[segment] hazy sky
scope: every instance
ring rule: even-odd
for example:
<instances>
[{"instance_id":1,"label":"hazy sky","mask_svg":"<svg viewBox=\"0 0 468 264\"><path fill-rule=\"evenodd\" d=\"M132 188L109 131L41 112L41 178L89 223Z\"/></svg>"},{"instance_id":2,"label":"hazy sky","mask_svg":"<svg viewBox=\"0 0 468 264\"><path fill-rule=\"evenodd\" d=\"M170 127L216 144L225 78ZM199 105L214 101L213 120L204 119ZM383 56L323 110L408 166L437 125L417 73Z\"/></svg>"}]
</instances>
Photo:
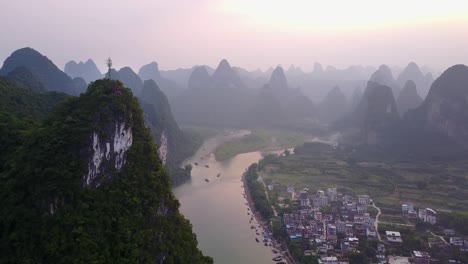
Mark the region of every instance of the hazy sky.
<instances>
[{"instance_id":1,"label":"hazy sky","mask_svg":"<svg viewBox=\"0 0 468 264\"><path fill-rule=\"evenodd\" d=\"M316 61L325 65L334 65L341 68L352 64L377 65L384 63L391 65L405 65L410 61L440 69L459 63L468 64L468 0L393 0L389 1L369 0L291 0L285 1L265 0L26 0L0 0L0 60L3 61L13 50L27 46L33 47L51 59L61 68L71 58L78 61L92 58L102 70L106 57L111 56L117 68L128 65L137 70L143 64L156 60L162 69L172 69L200 64L216 66L222 58L228 59L231 64L251 69L266 68L280 64L287 67L291 64L310 70Z\"/></svg>"}]
</instances>

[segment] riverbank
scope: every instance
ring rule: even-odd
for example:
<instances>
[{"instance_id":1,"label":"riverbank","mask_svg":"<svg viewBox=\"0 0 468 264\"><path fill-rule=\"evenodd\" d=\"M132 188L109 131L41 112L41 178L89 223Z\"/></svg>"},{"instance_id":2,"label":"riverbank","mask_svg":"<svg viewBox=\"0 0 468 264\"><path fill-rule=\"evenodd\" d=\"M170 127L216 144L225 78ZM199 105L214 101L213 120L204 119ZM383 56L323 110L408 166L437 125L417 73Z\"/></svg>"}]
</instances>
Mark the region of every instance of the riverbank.
<instances>
[{"instance_id":1,"label":"riverbank","mask_svg":"<svg viewBox=\"0 0 468 264\"><path fill-rule=\"evenodd\" d=\"M279 243L274 237L270 226L268 222L264 219L260 213L256 208L246 180L246 172L243 172L241 180L243 189L244 189L243 195L247 202L249 210L252 215L256 220L265 232L267 232L269 237L272 244L272 248L278 250L281 254L283 256L283 260L290 264L295 264L295 262L292 258L286 246Z\"/></svg>"},{"instance_id":2,"label":"riverbank","mask_svg":"<svg viewBox=\"0 0 468 264\"><path fill-rule=\"evenodd\" d=\"M303 134L289 131L269 130L255 130L250 133L242 137L230 140L219 145L214 151L215 157L217 161L223 161L232 158L239 154L257 151L266 151L290 148L303 144L306 141L312 139Z\"/></svg>"},{"instance_id":3,"label":"riverbank","mask_svg":"<svg viewBox=\"0 0 468 264\"><path fill-rule=\"evenodd\" d=\"M174 188L174 193L180 203L180 210L191 222L199 243L199 248L207 255L213 257L215 263L231 264L248 263L268 264L277 263L272 260L277 254L272 253L272 247L264 246L264 243L256 242L255 238L260 238L262 228L258 228L259 224L256 217L249 223L252 216L247 209L246 200L242 195L245 191L240 182L243 171L252 164L257 163L262 157L262 153L258 152L243 153L223 162L216 161L213 152L218 145L228 140L248 134L251 131L245 130L232 129L219 132L215 137L207 139L195 155L187 160L185 164L193 164L192 177L190 181ZM259 235L252 229L251 225L257 226Z\"/></svg>"}]
</instances>

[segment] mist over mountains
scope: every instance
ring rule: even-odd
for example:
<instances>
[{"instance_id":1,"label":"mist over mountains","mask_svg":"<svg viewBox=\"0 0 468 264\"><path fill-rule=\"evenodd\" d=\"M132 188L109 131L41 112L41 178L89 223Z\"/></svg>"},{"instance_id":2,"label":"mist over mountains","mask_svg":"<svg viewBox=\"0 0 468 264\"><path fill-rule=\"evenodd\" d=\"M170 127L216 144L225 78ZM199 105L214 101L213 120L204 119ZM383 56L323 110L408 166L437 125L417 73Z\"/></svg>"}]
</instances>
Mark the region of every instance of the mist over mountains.
<instances>
[{"instance_id":1,"label":"mist over mountains","mask_svg":"<svg viewBox=\"0 0 468 264\"><path fill-rule=\"evenodd\" d=\"M196 125L242 127L261 127L299 129L305 129L311 131L339 131L346 138L369 145L386 146L404 133L418 133L408 124L422 122L425 116L430 127L439 128L438 133L459 142L464 140L463 129L454 124L462 121L441 113L447 112L448 102L434 99L445 92L432 92L423 100L432 82L432 72L424 73L416 63L412 62L405 67L389 67L384 64L377 69L372 67L352 66L345 69L337 69L331 66L324 67L317 62L312 72L308 73L297 67L291 65L286 71L280 66L263 71L259 70L249 71L239 67L234 67L224 58L215 69L205 66L195 66L191 68L161 71L156 61L142 66L137 73L129 67L110 70L111 78L121 81L139 96L144 108L157 123L161 120L173 120L166 124L173 131L178 131L177 123ZM71 94L77 94L85 89L87 83L101 75L92 59L78 63L71 61L65 65L68 77L49 60L33 49L25 48L14 52L5 62L0 73L15 82L38 90L59 91ZM463 116L463 103L456 101L456 107L449 107L454 116ZM160 104L170 111L152 110L146 97L159 102L154 105L156 110ZM144 85L152 87L156 92L153 96L143 96ZM179 142L182 138L179 132L170 132ZM435 105L444 105L443 111L434 111ZM161 141L161 132L156 137L159 145ZM164 119L157 117L163 112ZM432 114L420 114L425 111ZM450 78L457 78L453 73ZM145 81L152 80L152 84Z\"/></svg>"}]
</instances>

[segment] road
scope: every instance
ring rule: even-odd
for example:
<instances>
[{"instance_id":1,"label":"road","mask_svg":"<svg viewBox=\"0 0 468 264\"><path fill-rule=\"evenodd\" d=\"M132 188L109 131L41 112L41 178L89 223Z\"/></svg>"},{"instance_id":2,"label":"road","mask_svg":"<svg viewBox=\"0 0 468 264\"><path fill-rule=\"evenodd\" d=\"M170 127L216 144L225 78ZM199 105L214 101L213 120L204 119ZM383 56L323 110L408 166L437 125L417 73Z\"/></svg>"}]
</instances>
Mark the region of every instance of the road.
<instances>
[{"instance_id":1,"label":"road","mask_svg":"<svg viewBox=\"0 0 468 264\"><path fill-rule=\"evenodd\" d=\"M430 233L435 237L437 237L441 239L446 245L450 245L449 244L445 239L444 237L436 235L431 231Z\"/></svg>"},{"instance_id":2,"label":"road","mask_svg":"<svg viewBox=\"0 0 468 264\"><path fill-rule=\"evenodd\" d=\"M378 231L379 217L381 215L381 211L380 208L377 207L373 201L372 205L378 212L375 219L374 226L375 224L375 229L377 234L378 240L381 241L381 239L380 235Z\"/></svg>"}]
</instances>

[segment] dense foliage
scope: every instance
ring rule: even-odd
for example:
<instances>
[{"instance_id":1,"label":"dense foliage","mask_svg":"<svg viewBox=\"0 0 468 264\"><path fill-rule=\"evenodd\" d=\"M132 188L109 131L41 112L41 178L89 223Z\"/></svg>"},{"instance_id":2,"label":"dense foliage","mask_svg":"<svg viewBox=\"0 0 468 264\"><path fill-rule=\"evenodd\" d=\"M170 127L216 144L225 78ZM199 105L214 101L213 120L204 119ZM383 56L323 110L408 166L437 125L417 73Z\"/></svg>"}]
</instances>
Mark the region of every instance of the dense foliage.
<instances>
[{"instance_id":1,"label":"dense foliage","mask_svg":"<svg viewBox=\"0 0 468 264\"><path fill-rule=\"evenodd\" d=\"M0 166L0 173L6 165L6 160L7 156L14 152L24 141L27 135L29 135L47 115L51 111L53 107L66 98L65 94L53 92L43 93L39 93L32 90L28 87L20 86L16 83L2 78L0 78ZM25 84L31 82L23 78Z\"/></svg>"},{"instance_id":2,"label":"dense foliage","mask_svg":"<svg viewBox=\"0 0 468 264\"><path fill-rule=\"evenodd\" d=\"M181 130L174 119L168 99L153 80L148 80L143 83L143 87L139 96L139 99L146 117L145 121L150 128L153 138L157 144L162 145L162 135L165 134L167 141L167 153L165 166L173 185L176 185L190 179L190 171L180 167L183 161L194 154L197 149L201 146L203 140L195 134L190 134Z\"/></svg>"},{"instance_id":3,"label":"dense foliage","mask_svg":"<svg viewBox=\"0 0 468 264\"><path fill-rule=\"evenodd\" d=\"M19 144L17 151L6 157L9 167L0 172L0 199L2 203L0 210L0 263L212 263L212 258L204 257L197 247L197 241L189 223L178 211L179 204L171 192L169 180L159 159L149 131L144 124L143 115L136 98L119 81L99 80L89 86L87 92L79 97L71 98L57 107L45 122L41 123L23 139L15 142ZM131 148L125 153L126 163L120 171L111 171L106 175L99 175L102 184L95 188L90 186L82 187L82 177L86 174L91 132L97 132L103 137L110 137L104 133L107 127L113 127L122 120L133 130L133 142ZM5 124L18 119L15 115L5 115ZM18 129L26 124L18 122ZM115 86L120 88L116 93Z\"/></svg>"},{"instance_id":4,"label":"dense foliage","mask_svg":"<svg viewBox=\"0 0 468 264\"><path fill-rule=\"evenodd\" d=\"M22 66L28 69L43 86L48 91L57 91L75 95L79 94L81 92L75 86L71 78L57 67L53 62L34 49L30 48L23 48L15 51L5 60L1 69L0 70L0 74L5 76L17 68Z\"/></svg>"},{"instance_id":5,"label":"dense foliage","mask_svg":"<svg viewBox=\"0 0 468 264\"><path fill-rule=\"evenodd\" d=\"M256 209L257 209L265 220L270 219L273 215L273 210L269 201L266 195L266 191L264 186L258 179L259 175L258 174L258 165L255 163L248 167L248 169L245 174L246 183Z\"/></svg>"}]
</instances>

